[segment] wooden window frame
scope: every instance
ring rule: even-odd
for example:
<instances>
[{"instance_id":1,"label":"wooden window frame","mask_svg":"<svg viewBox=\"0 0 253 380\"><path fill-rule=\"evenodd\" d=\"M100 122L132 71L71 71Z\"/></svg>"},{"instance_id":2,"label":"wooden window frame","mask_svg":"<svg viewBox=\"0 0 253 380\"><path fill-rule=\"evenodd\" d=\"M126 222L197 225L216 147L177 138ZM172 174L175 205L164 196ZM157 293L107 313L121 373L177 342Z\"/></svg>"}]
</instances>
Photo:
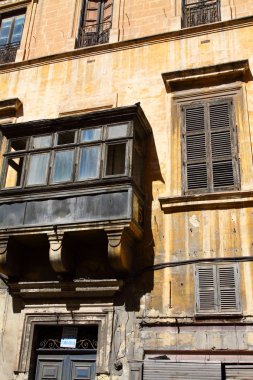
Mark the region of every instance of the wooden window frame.
<instances>
[{"instance_id":1,"label":"wooden window frame","mask_svg":"<svg viewBox=\"0 0 253 380\"><path fill-rule=\"evenodd\" d=\"M227 264L221 263L223 264L217 264L195 265L195 313L196 317L204 317L223 316L230 317L237 316L241 316L242 314L241 300L240 285L240 280L239 265L236 263ZM222 279L219 273L220 269L230 269L233 268L234 274L233 280L234 282L234 287L228 286L226 287L234 290L236 301L235 300L236 306L230 308L226 307L226 310L222 310L221 300L222 284ZM213 285L208 286L206 281L204 289L201 294L199 275L201 270L212 270L213 274ZM210 291L214 293L214 304L213 308L205 309L201 309L200 302L200 297L210 297ZM204 302L210 302L210 298L208 299L206 298ZM225 289L224 285L222 289ZM209 295L206 294L209 292ZM206 292L205 296L204 292Z\"/></svg>"},{"instance_id":2,"label":"wooden window frame","mask_svg":"<svg viewBox=\"0 0 253 380\"><path fill-rule=\"evenodd\" d=\"M234 102L233 97L220 96L219 98L201 99L185 104L181 106L181 146L182 168L182 185L184 194L190 194L209 193L233 190L240 190L240 178L239 163L238 142L237 135L238 137L236 122ZM219 128L217 133L230 131L231 152L232 150L231 158L233 170L233 177L234 183L233 185L229 185L217 187L214 186L213 173L212 166L214 162L220 162L223 160L228 161L226 157L212 158L211 137L211 132L209 108L214 105L224 104L225 103L229 104L229 113L230 127ZM206 152L205 159L201 160L203 164L206 164L207 176L207 184L206 188L201 188L189 189L187 174L187 165L189 161L187 158L187 150L186 139L187 135L186 130L186 123L185 118L186 110L195 108L196 107L203 107L204 111L204 129L203 133L205 136ZM197 135L195 132L191 135Z\"/></svg>"},{"instance_id":3,"label":"wooden window frame","mask_svg":"<svg viewBox=\"0 0 253 380\"><path fill-rule=\"evenodd\" d=\"M14 29L14 23L15 25L14 19L19 16L24 15L24 21L23 28L19 44L20 47L23 35L24 27L26 20L26 15L27 11L26 7L22 7L22 8L15 9L7 11L7 10L0 13L0 31L2 27L2 21L5 19L9 18L13 18L11 27L8 39L8 42L4 45L2 45L2 49L5 45L6 46L13 44L10 42L12 38Z\"/></svg>"},{"instance_id":4,"label":"wooden window frame","mask_svg":"<svg viewBox=\"0 0 253 380\"><path fill-rule=\"evenodd\" d=\"M61 145L57 145L57 134L62 132L62 130L28 136L24 136L23 138L27 138L26 150L20 150L14 153L10 151L10 140L18 139L20 137L14 137L9 139L4 157L4 163L2 168L1 185L1 190L5 191L9 190L18 189L36 188L41 186L48 187L69 183L76 183L101 180L106 178L125 177L130 175L131 171L131 161L133 146L132 142L133 138L133 127L132 122L127 122L128 126L127 131L127 136L118 137L113 139L108 139L107 134L108 127L113 126L118 126L125 123L119 123L94 126L94 128L101 127L101 135L98 140L83 142L81 140L81 134L83 130L93 129L91 128L93 127L76 129L75 143ZM97 146L101 146L99 162L99 175L95 178L90 178L83 180L78 180L78 171L80 160L80 152L81 148L91 146ZM73 168L72 166L71 180L68 181L52 182L52 176L54 163L55 153L61 151L70 150L74 150ZM41 154L44 153L48 153L50 154L46 180L45 184L37 184L27 185L28 169L31 156L37 154ZM124 174L114 174L106 175L107 153L107 144L119 144L121 143L126 144L125 165L125 170ZM6 177L7 179L8 161L9 158L22 157L24 157L23 167L21 177L21 186L5 187ZM49 147L33 148L33 137L51 135L51 142ZM69 129L64 132L71 131L71 129Z\"/></svg>"}]
</instances>

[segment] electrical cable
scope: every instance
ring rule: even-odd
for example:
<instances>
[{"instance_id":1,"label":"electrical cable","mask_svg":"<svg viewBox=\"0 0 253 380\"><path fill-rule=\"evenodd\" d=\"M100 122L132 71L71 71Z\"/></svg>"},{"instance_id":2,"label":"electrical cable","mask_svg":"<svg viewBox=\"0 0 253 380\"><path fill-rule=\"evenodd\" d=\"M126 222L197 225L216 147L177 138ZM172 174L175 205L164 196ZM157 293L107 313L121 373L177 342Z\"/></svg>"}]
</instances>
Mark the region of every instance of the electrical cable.
<instances>
[{"instance_id":1,"label":"electrical cable","mask_svg":"<svg viewBox=\"0 0 253 380\"><path fill-rule=\"evenodd\" d=\"M132 275L135 277L142 275L144 273L152 271L161 270L167 268L181 266L194 264L198 263L209 262L248 262L253 261L253 256L243 256L241 257L231 257L207 258L195 259L178 261L172 262L168 262L156 264L144 268Z\"/></svg>"}]
</instances>

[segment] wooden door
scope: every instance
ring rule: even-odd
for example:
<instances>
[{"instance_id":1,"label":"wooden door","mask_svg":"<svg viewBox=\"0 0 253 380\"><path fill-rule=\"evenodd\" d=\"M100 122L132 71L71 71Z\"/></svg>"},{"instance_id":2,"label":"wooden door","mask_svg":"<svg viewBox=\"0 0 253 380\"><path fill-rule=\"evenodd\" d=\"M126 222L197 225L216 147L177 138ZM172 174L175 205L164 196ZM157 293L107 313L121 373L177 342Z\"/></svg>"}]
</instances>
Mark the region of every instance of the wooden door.
<instances>
[{"instance_id":1,"label":"wooden door","mask_svg":"<svg viewBox=\"0 0 253 380\"><path fill-rule=\"evenodd\" d=\"M95 355L38 355L35 380L95 380Z\"/></svg>"}]
</instances>

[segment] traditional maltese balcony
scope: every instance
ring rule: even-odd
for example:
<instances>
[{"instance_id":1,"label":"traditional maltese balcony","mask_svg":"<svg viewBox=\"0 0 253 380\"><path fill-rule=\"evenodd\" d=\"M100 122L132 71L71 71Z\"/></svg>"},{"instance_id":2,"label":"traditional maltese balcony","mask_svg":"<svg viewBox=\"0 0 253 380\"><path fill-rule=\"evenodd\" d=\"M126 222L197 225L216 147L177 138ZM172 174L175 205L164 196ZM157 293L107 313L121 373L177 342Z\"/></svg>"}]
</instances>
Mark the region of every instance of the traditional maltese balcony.
<instances>
[{"instance_id":1,"label":"traditional maltese balcony","mask_svg":"<svg viewBox=\"0 0 253 380\"><path fill-rule=\"evenodd\" d=\"M145 139L151 132L150 126L139 104L132 106L119 108L63 118L2 125L1 130L4 136L2 174L0 197L0 272L12 278L16 278L26 281L53 281L59 276L77 278L103 278L114 273L131 271L137 242L142 239L144 198L143 176L145 144Z\"/></svg>"}]
</instances>

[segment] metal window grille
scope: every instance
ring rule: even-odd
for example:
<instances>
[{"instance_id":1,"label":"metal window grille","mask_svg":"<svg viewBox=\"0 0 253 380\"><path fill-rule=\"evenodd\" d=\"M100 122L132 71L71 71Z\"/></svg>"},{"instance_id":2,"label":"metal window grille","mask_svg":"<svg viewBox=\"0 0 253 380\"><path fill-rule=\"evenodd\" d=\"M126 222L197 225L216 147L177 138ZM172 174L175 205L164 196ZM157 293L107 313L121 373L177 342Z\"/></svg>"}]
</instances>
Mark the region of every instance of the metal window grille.
<instances>
[{"instance_id":1,"label":"metal window grille","mask_svg":"<svg viewBox=\"0 0 253 380\"><path fill-rule=\"evenodd\" d=\"M182 13L182 27L185 28L191 27L199 25L213 23L221 20L220 13L220 0L202 0L196 1L190 0L186 0L183 2Z\"/></svg>"}]
</instances>

